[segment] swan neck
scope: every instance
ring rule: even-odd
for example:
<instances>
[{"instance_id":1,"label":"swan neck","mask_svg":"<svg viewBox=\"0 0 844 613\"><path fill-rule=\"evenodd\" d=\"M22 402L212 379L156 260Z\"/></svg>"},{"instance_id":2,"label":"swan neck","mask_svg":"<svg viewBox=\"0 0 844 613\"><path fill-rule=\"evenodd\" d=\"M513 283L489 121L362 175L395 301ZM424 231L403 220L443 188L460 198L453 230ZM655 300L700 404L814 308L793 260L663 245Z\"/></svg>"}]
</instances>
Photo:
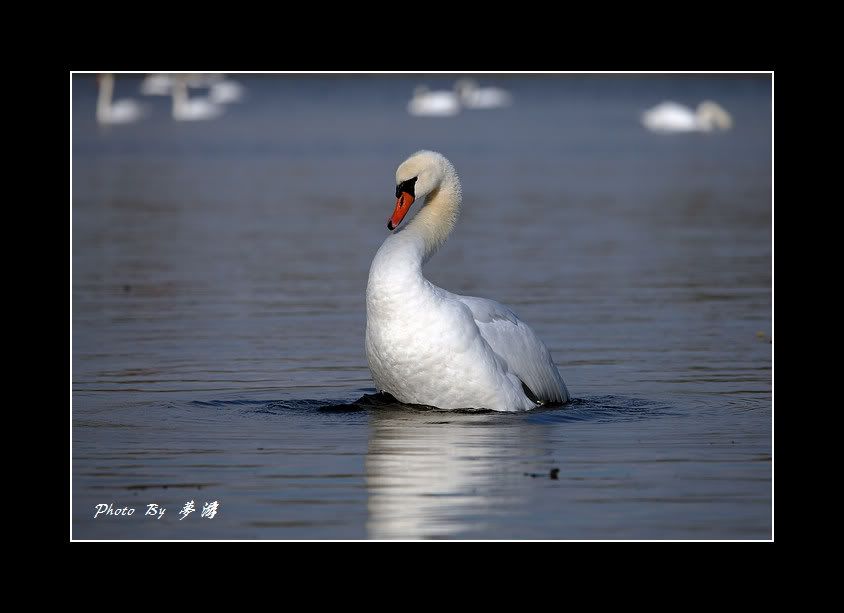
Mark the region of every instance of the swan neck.
<instances>
[{"instance_id":1,"label":"swan neck","mask_svg":"<svg viewBox=\"0 0 844 613\"><path fill-rule=\"evenodd\" d=\"M699 129L703 131L710 131L713 126L713 119L711 111L710 109L698 107L696 114L696 123Z\"/></svg>"},{"instance_id":2,"label":"swan neck","mask_svg":"<svg viewBox=\"0 0 844 613\"><path fill-rule=\"evenodd\" d=\"M425 204L408 226L405 231L419 237L421 245L421 260L420 265L424 265L445 242L454 229L459 216L462 203L462 195L460 182L455 172L449 168L439 186L426 199Z\"/></svg>"},{"instance_id":3,"label":"swan neck","mask_svg":"<svg viewBox=\"0 0 844 613\"><path fill-rule=\"evenodd\" d=\"M185 105L188 99L187 92L187 83L181 78L176 78L173 84L172 91L173 111L174 113L182 109Z\"/></svg>"},{"instance_id":4,"label":"swan neck","mask_svg":"<svg viewBox=\"0 0 844 613\"><path fill-rule=\"evenodd\" d=\"M367 294L369 299L376 299L382 304L394 304L395 300L407 300L409 296L427 296L430 291L430 284L425 279L420 269L445 241L454 228L461 208L462 198L460 182L452 167L444 167L441 182L426 198L424 205L406 226L388 236L376 254L370 272Z\"/></svg>"},{"instance_id":5,"label":"swan neck","mask_svg":"<svg viewBox=\"0 0 844 613\"><path fill-rule=\"evenodd\" d=\"M114 77L109 74L105 74L100 77L97 105L97 116L100 121L104 120L108 114L113 96Z\"/></svg>"}]
</instances>

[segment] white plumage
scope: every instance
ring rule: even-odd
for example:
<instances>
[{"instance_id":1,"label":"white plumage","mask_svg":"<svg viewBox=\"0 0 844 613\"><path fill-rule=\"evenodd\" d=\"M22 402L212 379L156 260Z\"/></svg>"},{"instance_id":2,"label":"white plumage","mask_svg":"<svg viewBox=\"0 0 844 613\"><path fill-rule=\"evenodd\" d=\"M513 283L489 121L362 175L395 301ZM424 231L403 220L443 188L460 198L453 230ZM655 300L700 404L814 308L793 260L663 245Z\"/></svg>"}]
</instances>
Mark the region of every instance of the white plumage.
<instances>
[{"instance_id":1,"label":"white plumage","mask_svg":"<svg viewBox=\"0 0 844 613\"><path fill-rule=\"evenodd\" d=\"M187 82L185 78L178 78L173 81L172 98L172 115L175 120L180 121L197 121L214 119L223 113L223 108L207 98L199 97L189 97Z\"/></svg>"},{"instance_id":2,"label":"white plumage","mask_svg":"<svg viewBox=\"0 0 844 613\"><path fill-rule=\"evenodd\" d=\"M709 132L715 129L727 130L732 127L732 119L728 112L715 102L705 101L699 104L695 111L690 108L671 101L666 101L644 112L641 118L642 124L651 131L663 133L690 132Z\"/></svg>"},{"instance_id":3,"label":"white plumage","mask_svg":"<svg viewBox=\"0 0 844 613\"><path fill-rule=\"evenodd\" d=\"M235 81L227 80L218 80L210 85L209 96L212 102L216 104L227 104L239 102L243 99L244 93L244 87Z\"/></svg>"},{"instance_id":4,"label":"white plumage","mask_svg":"<svg viewBox=\"0 0 844 613\"><path fill-rule=\"evenodd\" d=\"M165 74L150 74L143 79L140 86L140 92L144 95L149 95L168 96L172 94L174 79L171 75Z\"/></svg>"},{"instance_id":5,"label":"white plumage","mask_svg":"<svg viewBox=\"0 0 844 613\"><path fill-rule=\"evenodd\" d=\"M461 102L464 107L472 109L488 109L499 108L509 106L512 102L512 97L510 93L502 88L492 87L480 87L476 81L469 79L462 79L455 82L455 87Z\"/></svg>"},{"instance_id":6,"label":"white plumage","mask_svg":"<svg viewBox=\"0 0 844 613\"><path fill-rule=\"evenodd\" d=\"M366 349L370 370L377 387L405 403L430 405L445 409L484 408L500 411L528 410L541 404L567 402L568 392L547 348L528 325L523 322L507 307L492 300L454 294L432 284L422 274L421 268L446 239L455 226L462 201L461 185L454 167L443 155L430 151L420 151L406 160L397 170L396 179L401 195L390 225L398 225L407 211L404 189L412 190L416 199L427 197L424 205L412 221L396 231L385 240L372 262L367 289Z\"/></svg>"},{"instance_id":7,"label":"white plumage","mask_svg":"<svg viewBox=\"0 0 844 613\"><path fill-rule=\"evenodd\" d=\"M123 124L130 123L140 120L145 114L144 108L134 100L128 99L113 101L114 78L113 74L103 74L98 77L99 88L96 111L96 118L99 124Z\"/></svg>"},{"instance_id":8,"label":"white plumage","mask_svg":"<svg viewBox=\"0 0 844 613\"><path fill-rule=\"evenodd\" d=\"M408 102L407 109L409 114L416 116L434 116L443 117L456 115L460 110L460 104L458 96L455 92L443 90L430 91L425 85L415 88L413 98Z\"/></svg>"},{"instance_id":9,"label":"white plumage","mask_svg":"<svg viewBox=\"0 0 844 613\"><path fill-rule=\"evenodd\" d=\"M487 342L494 353L503 359L518 378L543 402L554 403L566 402L568 398L564 382L547 348L528 325L521 321L508 307L490 299L465 296L454 296L469 308L483 338Z\"/></svg>"},{"instance_id":10,"label":"white plumage","mask_svg":"<svg viewBox=\"0 0 844 613\"><path fill-rule=\"evenodd\" d=\"M221 74L182 74L178 75L160 74L150 74L145 77L140 86L141 93L145 95L174 95L176 89L182 86L177 82L181 80L186 88L208 88L208 100L215 105L223 105L242 101L244 97L244 88L240 83L226 78Z\"/></svg>"}]
</instances>

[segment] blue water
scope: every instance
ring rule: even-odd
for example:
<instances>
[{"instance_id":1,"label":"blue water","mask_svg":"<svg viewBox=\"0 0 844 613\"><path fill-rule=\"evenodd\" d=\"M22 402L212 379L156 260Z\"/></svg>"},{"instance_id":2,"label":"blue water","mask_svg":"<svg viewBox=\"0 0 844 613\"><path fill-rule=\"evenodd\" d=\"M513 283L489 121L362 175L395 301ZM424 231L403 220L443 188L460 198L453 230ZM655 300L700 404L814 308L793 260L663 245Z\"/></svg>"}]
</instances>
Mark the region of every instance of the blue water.
<instances>
[{"instance_id":1,"label":"blue water","mask_svg":"<svg viewBox=\"0 0 844 613\"><path fill-rule=\"evenodd\" d=\"M213 122L179 123L169 117L169 99L139 96L140 76L117 75L115 98L133 97L147 105L148 117L133 125L101 127L94 120L97 86L91 74L73 77L72 341L73 345L73 538L319 539L328 538L770 539L772 535L771 87L768 76L478 76L479 82L511 90L515 103L508 109L463 112L454 118L414 118L404 108L417 83L448 89L458 76L233 76L247 88L247 98ZM420 147L439 150L453 161L464 184L464 212L455 234L424 270L431 281L453 292L494 298L512 307L548 345L575 400L570 406L519 414L435 412L374 399L363 346L366 277L394 202L394 168ZM713 98L733 115L730 132L665 136L648 133L638 122L639 112L666 99L690 105ZM93 516L99 503L138 509L132 517ZM160 521L142 515L151 502L168 508ZM198 511L181 521L177 511L193 499ZM217 501L215 518L199 517L203 503Z\"/></svg>"}]
</instances>

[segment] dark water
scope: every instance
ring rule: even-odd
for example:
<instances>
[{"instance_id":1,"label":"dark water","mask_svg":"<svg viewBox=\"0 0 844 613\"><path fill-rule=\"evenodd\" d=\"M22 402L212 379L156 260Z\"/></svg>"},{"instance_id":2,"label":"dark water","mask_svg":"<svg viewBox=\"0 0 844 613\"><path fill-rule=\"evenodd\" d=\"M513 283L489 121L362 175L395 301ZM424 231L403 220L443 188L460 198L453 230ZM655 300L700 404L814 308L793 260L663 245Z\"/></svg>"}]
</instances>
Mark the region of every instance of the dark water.
<instances>
[{"instance_id":1,"label":"dark water","mask_svg":"<svg viewBox=\"0 0 844 613\"><path fill-rule=\"evenodd\" d=\"M451 119L410 118L404 106L417 82L450 88L455 78L239 76L250 97L212 122L175 123L166 98L143 98L151 114L138 124L100 128L94 121L96 86L88 74L73 82L72 338L73 344L73 538L319 539L338 538L768 539L772 537L772 405L771 90L768 77L480 77L480 82L507 87L516 99L508 110L466 111ZM464 215L452 239L425 269L431 281L457 293L491 297L509 305L545 339L575 400L570 407L521 414L455 413L401 407L373 399L348 404L373 391L363 347L366 277L393 204L395 167L420 147L439 150L453 161L464 183ZM711 97L732 113L736 126L728 133L657 136L638 125L639 112L667 98L691 105ZM98 502L137 509L133 517L93 516ZM138 97L139 77L118 76L115 97ZM168 509L160 521L142 515L151 502ZM204 502L219 501L216 518L199 517ZM193 499L197 512L180 521L178 510Z\"/></svg>"}]
</instances>

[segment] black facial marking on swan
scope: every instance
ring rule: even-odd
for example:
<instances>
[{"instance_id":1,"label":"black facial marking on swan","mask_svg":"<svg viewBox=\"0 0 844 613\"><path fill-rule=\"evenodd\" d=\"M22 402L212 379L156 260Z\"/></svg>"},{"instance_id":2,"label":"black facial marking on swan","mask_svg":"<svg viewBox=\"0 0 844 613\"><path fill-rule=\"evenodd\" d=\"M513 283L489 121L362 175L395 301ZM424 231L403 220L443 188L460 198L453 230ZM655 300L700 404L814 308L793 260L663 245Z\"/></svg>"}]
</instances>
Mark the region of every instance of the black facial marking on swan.
<instances>
[{"instance_id":1,"label":"black facial marking on swan","mask_svg":"<svg viewBox=\"0 0 844 613\"><path fill-rule=\"evenodd\" d=\"M396 198L400 197L402 192L408 193L415 198L415 184L418 178L419 177L414 177L414 178L406 180L400 183L396 188Z\"/></svg>"}]
</instances>

